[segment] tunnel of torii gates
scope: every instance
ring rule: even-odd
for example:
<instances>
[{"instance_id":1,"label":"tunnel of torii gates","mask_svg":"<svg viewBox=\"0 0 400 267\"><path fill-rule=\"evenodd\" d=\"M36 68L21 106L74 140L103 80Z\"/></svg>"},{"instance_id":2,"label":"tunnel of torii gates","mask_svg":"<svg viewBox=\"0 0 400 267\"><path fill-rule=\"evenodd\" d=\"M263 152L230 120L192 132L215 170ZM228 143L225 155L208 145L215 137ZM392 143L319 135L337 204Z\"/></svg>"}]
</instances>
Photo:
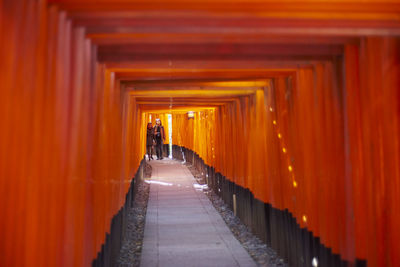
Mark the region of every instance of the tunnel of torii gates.
<instances>
[{"instance_id":1,"label":"tunnel of torii gates","mask_svg":"<svg viewBox=\"0 0 400 267\"><path fill-rule=\"evenodd\" d=\"M189 151L199 159L216 182L224 184L222 195L228 201L236 193L238 207L242 204L242 219L293 266L308 266L310 256L324 258L328 266L400 266L400 38L400 5L398 0L307 1L303 0L202 1L80 0L1 0L0 5L0 153L0 266L89 266L98 257L109 258L116 239L109 232L129 197L133 178L139 177L145 153L145 131L147 122L159 117L168 132L168 113L172 118L172 142L176 151ZM188 111L194 111L194 119L188 119Z\"/></svg>"}]
</instances>

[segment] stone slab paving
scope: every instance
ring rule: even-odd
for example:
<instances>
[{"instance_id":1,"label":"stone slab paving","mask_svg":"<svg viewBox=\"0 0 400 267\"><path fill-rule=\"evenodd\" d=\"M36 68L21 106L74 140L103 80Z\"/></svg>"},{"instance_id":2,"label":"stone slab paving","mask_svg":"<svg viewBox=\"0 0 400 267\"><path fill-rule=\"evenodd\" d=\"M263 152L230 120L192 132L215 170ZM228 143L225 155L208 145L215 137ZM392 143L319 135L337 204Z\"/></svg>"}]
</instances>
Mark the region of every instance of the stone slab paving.
<instances>
[{"instance_id":1,"label":"stone slab paving","mask_svg":"<svg viewBox=\"0 0 400 267\"><path fill-rule=\"evenodd\" d=\"M150 180L150 191L146 217L141 263L141 267L149 267L158 266L162 267L199 266L216 266L220 267L247 266L251 267L257 265L233 235L207 197L198 188L196 181L186 166L182 162L169 159L151 161L152 171L152 176Z\"/></svg>"}]
</instances>

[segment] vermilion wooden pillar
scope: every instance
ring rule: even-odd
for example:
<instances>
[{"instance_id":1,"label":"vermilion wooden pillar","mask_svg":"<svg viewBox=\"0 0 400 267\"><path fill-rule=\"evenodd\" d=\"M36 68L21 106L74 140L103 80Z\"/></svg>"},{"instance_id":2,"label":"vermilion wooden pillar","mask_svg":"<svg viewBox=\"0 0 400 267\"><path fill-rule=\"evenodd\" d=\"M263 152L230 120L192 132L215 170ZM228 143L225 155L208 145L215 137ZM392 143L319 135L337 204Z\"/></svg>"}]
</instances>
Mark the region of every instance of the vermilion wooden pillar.
<instances>
[{"instance_id":1,"label":"vermilion wooden pillar","mask_svg":"<svg viewBox=\"0 0 400 267\"><path fill-rule=\"evenodd\" d=\"M398 80L399 66L399 55L398 38L365 38L359 46L346 46L346 93L348 129L349 172L352 176L354 195L354 212L356 252L358 257L367 257L372 266L398 266L393 253L399 249L391 240L400 234L392 227L399 222L398 212L392 212L391 208L398 199L399 179L399 167L397 163L399 155L399 84Z\"/></svg>"},{"instance_id":2,"label":"vermilion wooden pillar","mask_svg":"<svg viewBox=\"0 0 400 267\"><path fill-rule=\"evenodd\" d=\"M2 242L0 249L2 257L0 266L89 266L95 257L110 226L110 220L123 203L127 189L126 184L135 172L141 159L138 141L131 136L138 136L139 127L131 129L125 138L133 141L122 147L123 134L126 130L121 117L123 103L128 95L122 95L113 73L108 72L102 64L97 63L95 49L85 35L85 28L73 27L65 12L59 11L56 7L48 8L45 2L25 1L1 1L1 102L3 118L0 123L1 137L0 189ZM137 106L133 103L129 108L129 117L137 119Z\"/></svg>"},{"instance_id":3,"label":"vermilion wooden pillar","mask_svg":"<svg viewBox=\"0 0 400 267\"><path fill-rule=\"evenodd\" d=\"M173 142L196 151L204 161L237 185L250 190L254 197L278 210L290 212L301 227L305 227L327 247L346 260L366 259L369 266L399 266L399 261L400 217L397 206L400 201L399 84L399 26L396 15L400 9L397 1L297 2L256 1L252 4L234 1L227 16L227 2L202 2L190 7L182 2L141 3L137 1L77 1L59 0L51 1L0 1L0 194L1 266L88 266L96 256L110 227L111 220L123 204L129 184L144 154L144 130L148 114L161 117L167 130L166 109L173 114ZM253 85L241 92L219 82L234 83L242 79L255 83L263 80L265 85ZM140 96L124 85L128 83L146 83L147 90ZM159 81L184 87L170 90L173 97L158 89ZM151 17L152 11L165 8L166 16ZM184 112L193 109L197 112L194 120L188 120ZM127 10L133 14L144 14L142 19L123 17ZM199 92L190 96L189 87Z\"/></svg>"}]
</instances>

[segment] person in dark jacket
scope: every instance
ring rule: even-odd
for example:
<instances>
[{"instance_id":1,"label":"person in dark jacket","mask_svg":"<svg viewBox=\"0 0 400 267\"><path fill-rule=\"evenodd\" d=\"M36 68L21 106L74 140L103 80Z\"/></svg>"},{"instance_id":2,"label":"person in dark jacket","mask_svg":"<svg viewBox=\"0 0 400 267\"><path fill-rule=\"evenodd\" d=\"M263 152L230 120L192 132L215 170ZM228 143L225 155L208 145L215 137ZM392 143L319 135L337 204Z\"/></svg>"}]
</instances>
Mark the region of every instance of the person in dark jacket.
<instances>
[{"instance_id":1,"label":"person in dark jacket","mask_svg":"<svg viewBox=\"0 0 400 267\"><path fill-rule=\"evenodd\" d=\"M152 158L153 160L152 154L153 154L154 136L154 130L151 122L150 121L147 125L147 130L146 145L149 162Z\"/></svg>"},{"instance_id":2,"label":"person in dark jacket","mask_svg":"<svg viewBox=\"0 0 400 267\"><path fill-rule=\"evenodd\" d=\"M158 117L156 120L156 124L154 127L154 135L156 143L156 151L158 161L163 159L163 152L162 147L165 140L165 132L160 119Z\"/></svg>"}]
</instances>

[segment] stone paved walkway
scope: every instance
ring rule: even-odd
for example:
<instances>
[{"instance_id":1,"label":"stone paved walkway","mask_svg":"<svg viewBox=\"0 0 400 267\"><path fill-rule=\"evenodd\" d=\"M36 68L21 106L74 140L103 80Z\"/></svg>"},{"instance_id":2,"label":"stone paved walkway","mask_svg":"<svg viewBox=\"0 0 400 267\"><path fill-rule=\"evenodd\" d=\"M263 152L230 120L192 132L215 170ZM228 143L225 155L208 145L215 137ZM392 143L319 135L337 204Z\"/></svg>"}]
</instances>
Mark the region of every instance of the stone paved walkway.
<instances>
[{"instance_id":1,"label":"stone paved walkway","mask_svg":"<svg viewBox=\"0 0 400 267\"><path fill-rule=\"evenodd\" d=\"M195 179L185 165L178 161L165 159L161 161L151 161L152 169L152 179L146 182L151 183L147 211L141 262L141 267L163 266L179 267L188 266L216 266L220 267L247 266L257 266L247 252L235 238L207 197L201 191L201 186L197 185Z\"/></svg>"}]
</instances>

